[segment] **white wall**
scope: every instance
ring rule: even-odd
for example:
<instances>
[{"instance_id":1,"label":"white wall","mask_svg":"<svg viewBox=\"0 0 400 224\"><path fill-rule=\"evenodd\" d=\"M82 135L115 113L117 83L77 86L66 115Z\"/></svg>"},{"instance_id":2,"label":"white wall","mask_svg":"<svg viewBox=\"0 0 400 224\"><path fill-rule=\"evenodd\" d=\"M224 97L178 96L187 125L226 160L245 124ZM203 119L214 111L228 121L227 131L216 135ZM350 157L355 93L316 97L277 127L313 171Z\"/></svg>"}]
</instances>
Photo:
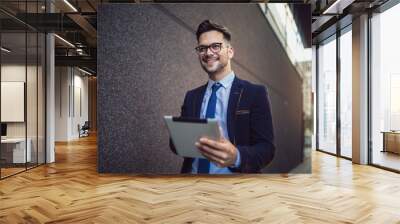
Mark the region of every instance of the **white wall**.
<instances>
[{"instance_id":1,"label":"white wall","mask_svg":"<svg viewBox=\"0 0 400 224\"><path fill-rule=\"evenodd\" d=\"M55 120L56 125L55 138L56 141L67 141L79 138L78 128L78 124L83 125L88 119L88 78L81 72L75 68L69 67L56 67L56 76L55 107Z\"/></svg>"},{"instance_id":2,"label":"white wall","mask_svg":"<svg viewBox=\"0 0 400 224\"><path fill-rule=\"evenodd\" d=\"M56 67L55 70L55 141L68 141L68 128L69 130L68 124L69 110L68 112L69 104L69 96L68 96L70 80L69 71L67 67Z\"/></svg>"},{"instance_id":3,"label":"white wall","mask_svg":"<svg viewBox=\"0 0 400 224\"><path fill-rule=\"evenodd\" d=\"M22 64L7 64L1 66L1 81L18 81L25 82L26 69L25 64L21 65ZM7 123L7 136L10 137L25 137L25 122L9 122L11 123ZM32 74L29 71L32 70L32 66L28 66L28 70L28 74ZM6 110L6 108L1 108L1 110Z\"/></svg>"},{"instance_id":4,"label":"white wall","mask_svg":"<svg viewBox=\"0 0 400 224\"><path fill-rule=\"evenodd\" d=\"M23 65L17 64L6 64L1 66L1 81L5 82L10 81L26 82L25 77L27 75L29 87L32 87L27 89L27 107L28 133L28 137L32 137L29 135L34 132L36 137L36 122L37 118L36 111L37 104L36 93L36 66L29 66L29 64L26 68L24 63ZM25 130L26 122L7 122L7 137L25 137ZM5 110L8 108L1 108L1 110Z\"/></svg>"},{"instance_id":5,"label":"white wall","mask_svg":"<svg viewBox=\"0 0 400 224\"><path fill-rule=\"evenodd\" d=\"M69 134L71 139L75 139L79 137L78 129L78 125L82 126L86 120L88 122L88 77L83 75L79 70L75 69L73 71L73 82L71 86L71 96L70 107L71 113L70 126L70 130Z\"/></svg>"}]
</instances>

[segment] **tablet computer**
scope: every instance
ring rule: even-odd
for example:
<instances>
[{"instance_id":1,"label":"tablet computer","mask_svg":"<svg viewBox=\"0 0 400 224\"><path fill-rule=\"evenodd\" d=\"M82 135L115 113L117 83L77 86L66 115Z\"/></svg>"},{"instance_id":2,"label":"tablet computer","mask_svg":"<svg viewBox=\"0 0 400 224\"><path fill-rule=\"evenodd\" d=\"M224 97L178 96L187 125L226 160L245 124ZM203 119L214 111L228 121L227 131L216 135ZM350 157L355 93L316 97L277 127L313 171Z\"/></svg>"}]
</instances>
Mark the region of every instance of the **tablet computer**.
<instances>
[{"instance_id":1,"label":"tablet computer","mask_svg":"<svg viewBox=\"0 0 400 224\"><path fill-rule=\"evenodd\" d=\"M220 138L220 134L218 122L216 119L209 119L187 118L167 116L163 116L165 121L171 138L174 145L176 149L177 154L184 157L197 158L205 158L194 144L202 137L207 137L214 140L218 140Z\"/></svg>"}]
</instances>

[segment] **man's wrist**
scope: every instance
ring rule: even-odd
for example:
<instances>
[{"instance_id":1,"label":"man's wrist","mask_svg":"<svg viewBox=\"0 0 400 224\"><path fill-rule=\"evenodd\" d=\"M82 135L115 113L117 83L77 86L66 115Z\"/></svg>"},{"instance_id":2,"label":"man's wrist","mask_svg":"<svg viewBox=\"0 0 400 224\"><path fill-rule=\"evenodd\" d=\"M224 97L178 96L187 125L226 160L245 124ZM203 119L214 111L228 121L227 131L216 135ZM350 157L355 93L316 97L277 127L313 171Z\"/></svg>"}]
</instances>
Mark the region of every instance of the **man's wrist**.
<instances>
[{"instance_id":1,"label":"man's wrist","mask_svg":"<svg viewBox=\"0 0 400 224\"><path fill-rule=\"evenodd\" d=\"M233 164L230 166L228 167L232 168L236 168L240 167L241 161L240 151L239 151L237 147L236 148L236 159L234 163L235 164Z\"/></svg>"}]
</instances>

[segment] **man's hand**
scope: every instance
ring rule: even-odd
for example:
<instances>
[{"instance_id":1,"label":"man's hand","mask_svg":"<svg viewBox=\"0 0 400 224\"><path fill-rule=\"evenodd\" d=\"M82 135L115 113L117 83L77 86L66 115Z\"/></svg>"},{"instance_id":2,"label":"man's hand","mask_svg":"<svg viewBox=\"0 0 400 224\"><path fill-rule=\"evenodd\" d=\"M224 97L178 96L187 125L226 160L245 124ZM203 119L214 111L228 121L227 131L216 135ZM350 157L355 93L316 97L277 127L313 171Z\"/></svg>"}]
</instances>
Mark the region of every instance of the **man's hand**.
<instances>
[{"instance_id":1,"label":"man's hand","mask_svg":"<svg viewBox=\"0 0 400 224\"><path fill-rule=\"evenodd\" d=\"M234 166L237 158L237 148L228 140L222 137L219 141L215 141L205 137L199 139L199 141L195 143L196 146L205 157L210 161L214 163L218 166L221 167L225 167Z\"/></svg>"}]
</instances>

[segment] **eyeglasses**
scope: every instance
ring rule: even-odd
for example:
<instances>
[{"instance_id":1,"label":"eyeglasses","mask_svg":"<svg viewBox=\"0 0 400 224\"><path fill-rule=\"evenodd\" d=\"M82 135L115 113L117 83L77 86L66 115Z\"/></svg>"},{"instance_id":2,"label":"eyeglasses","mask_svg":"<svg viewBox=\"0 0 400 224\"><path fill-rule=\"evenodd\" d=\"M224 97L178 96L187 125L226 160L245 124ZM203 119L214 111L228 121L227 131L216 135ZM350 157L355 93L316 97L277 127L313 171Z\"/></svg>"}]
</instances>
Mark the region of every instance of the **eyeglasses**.
<instances>
[{"instance_id":1,"label":"eyeglasses","mask_svg":"<svg viewBox=\"0 0 400 224\"><path fill-rule=\"evenodd\" d=\"M219 53L221 51L222 47L222 43L213 43L209 45L208 46L204 45L197 46L195 49L198 54L202 55L206 54L208 49L209 49L214 53Z\"/></svg>"}]
</instances>

